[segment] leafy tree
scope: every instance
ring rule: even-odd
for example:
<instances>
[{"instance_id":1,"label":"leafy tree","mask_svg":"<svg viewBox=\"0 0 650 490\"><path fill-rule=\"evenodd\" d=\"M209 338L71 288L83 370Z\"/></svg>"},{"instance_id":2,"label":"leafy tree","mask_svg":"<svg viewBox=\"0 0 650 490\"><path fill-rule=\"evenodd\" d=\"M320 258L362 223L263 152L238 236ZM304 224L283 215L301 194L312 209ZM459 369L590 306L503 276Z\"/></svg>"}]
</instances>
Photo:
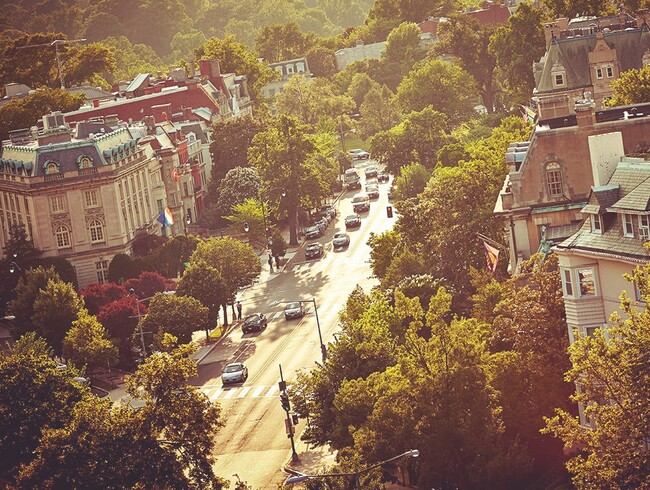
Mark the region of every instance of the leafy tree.
<instances>
[{"instance_id":1,"label":"leafy tree","mask_svg":"<svg viewBox=\"0 0 650 490\"><path fill-rule=\"evenodd\" d=\"M60 277L63 282L70 283L76 290L78 287L76 272L72 265L65 257L57 256L52 256L48 257L40 257L32 262L31 267L39 267L48 268L53 267Z\"/></svg>"},{"instance_id":2,"label":"leafy tree","mask_svg":"<svg viewBox=\"0 0 650 490\"><path fill-rule=\"evenodd\" d=\"M32 322L32 317L35 312L34 304L42 289L45 289L50 280L60 281L60 276L51 268L45 269L40 267L25 271L25 275L19 279L16 289L16 298L9 303L9 312L16 318L10 323L13 335L16 338L25 333L36 329Z\"/></svg>"},{"instance_id":3,"label":"leafy tree","mask_svg":"<svg viewBox=\"0 0 650 490\"><path fill-rule=\"evenodd\" d=\"M0 311L4 317L6 308L11 300L15 298L15 291L19 280L29 267L33 266L35 260L39 257L42 252L34 247L32 240L28 239L26 230L24 225L20 224L10 224L9 229L9 238L6 242L4 250L4 258L0 260ZM20 265L16 264L20 261Z\"/></svg>"},{"instance_id":4,"label":"leafy tree","mask_svg":"<svg viewBox=\"0 0 650 490\"><path fill-rule=\"evenodd\" d=\"M273 257L282 257L286 254L287 248L287 244L285 239L280 230L276 228L273 232L271 236L271 247L270 247Z\"/></svg>"},{"instance_id":5,"label":"leafy tree","mask_svg":"<svg viewBox=\"0 0 650 490\"><path fill-rule=\"evenodd\" d=\"M219 311L220 306L226 303L228 299L223 281L221 275L217 269L203 262L195 261L187 267L177 287L176 294L180 296L190 296L200 301L209 311L209 317L206 326L206 335L209 335L209 328L218 325Z\"/></svg>"},{"instance_id":6,"label":"leafy tree","mask_svg":"<svg viewBox=\"0 0 650 490\"><path fill-rule=\"evenodd\" d=\"M170 44L173 53L168 57L175 60L182 59L191 59L193 55L193 50L206 41L205 35L200 31L196 29L191 29L184 32L177 32L173 37Z\"/></svg>"},{"instance_id":7,"label":"leafy tree","mask_svg":"<svg viewBox=\"0 0 650 490\"><path fill-rule=\"evenodd\" d=\"M543 4L548 11L551 18L556 18L565 17L572 18L583 14L587 12L591 15L598 17L616 14L616 6L604 2L600 2L596 0L548 0Z\"/></svg>"},{"instance_id":8,"label":"leafy tree","mask_svg":"<svg viewBox=\"0 0 650 490\"><path fill-rule=\"evenodd\" d=\"M154 333L157 346L159 348L165 333L172 334L184 343L191 342L194 330L208 330L208 308L192 296L168 295L158 293L151 299L148 312L141 322L142 330Z\"/></svg>"},{"instance_id":9,"label":"leafy tree","mask_svg":"<svg viewBox=\"0 0 650 490\"><path fill-rule=\"evenodd\" d=\"M9 225L9 239L5 242L4 252L5 256L11 260L15 261L19 261L24 264L27 264L31 261L41 256L42 251L35 247L32 240L28 238L26 229L24 224L18 223L19 224L13 223Z\"/></svg>"},{"instance_id":10,"label":"leafy tree","mask_svg":"<svg viewBox=\"0 0 650 490\"><path fill-rule=\"evenodd\" d=\"M650 376L648 358L650 346L650 320L647 309L639 310L632 306L632 302L623 291L621 298L621 314L615 312L611 318L611 325L605 330L598 329L593 336L578 338L569 349L572 367L567 373L567 380L577 383L579 389L572 398L584 407L584 415L591 421L591 427L582 426L577 418L563 410L558 410L556 416L547 420L546 432L561 438L566 447L578 447L582 450L567 462L567 468L573 475L573 481L577 488L644 488L650 485L650 454L648 444L650 433L647 414L650 407ZM636 269L635 279L647 289L648 266Z\"/></svg>"},{"instance_id":11,"label":"leafy tree","mask_svg":"<svg viewBox=\"0 0 650 490\"><path fill-rule=\"evenodd\" d=\"M412 71L398 86L396 97L398 106L406 113L413 111L420 111L430 105L433 109L446 115L449 119L450 124L455 125L466 120L473 111L475 88L472 77L458 66L436 59L432 59Z\"/></svg>"},{"instance_id":12,"label":"leafy tree","mask_svg":"<svg viewBox=\"0 0 650 490\"><path fill-rule=\"evenodd\" d=\"M218 194L213 207L220 217L226 216L232 212L234 206L244 203L248 199L257 198L260 192L261 180L256 168L246 167L235 167L229 171L221 182L219 187Z\"/></svg>"},{"instance_id":13,"label":"leafy tree","mask_svg":"<svg viewBox=\"0 0 650 490\"><path fill-rule=\"evenodd\" d=\"M315 46L310 49L305 54L311 74L316 77L330 77L337 72L335 55L333 50L323 46Z\"/></svg>"},{"instance_id":14,"label":"leafy tree","mask_svg":"<svg viewBox=\"0 0 650 490\"><path fill-rule=\"evenodd\" d=\"M543 28L543 12L528 2L523 2L518 5L516 12L509 17L507 26L499 26L489 40L488 52L494 57L496 64L496 73L508 96L509 103L508 107L512 107L518 104L527 104L535 86L535 82L531 66L542 57L545 52L545 38ZM527 39L527 43L522 43L523 35Z\"/></svg>"},{"instance_id":15,"label":"leafy tree","mask_svg":"<svg viewBox=\"0 0 650 490\"><path fill-rule=\"evenodd\" d=\"M219 39L215 37L210 38L198 48L194 52L197 59L206 58L211 58L219 60L222 72L227 73L235 73L239 75L246 75L249 89L252 100L258 100L262 87L272 80L275 76L272 70L266 65L259 61L255 53L242 43L237 42L233 36L228 36L223 39Z\"/></svg>"},{"instance_id":16,"label":"leafy tree","mask_svg":"<svg viewBox=\"0 0 650 490\"><path fill-rule=\"evenodd\" d=\"M83 298L85 306L90 315L97 315L101 308L126 296L127 292L123 286L113 283L108 283L104 284L98 283L93 283L88 286L79 292L80 296Z\"/></svg>"},{"instance_id":17,"label":"leafy tree","mask_svg":"<svg viewBox=\"0 0 650 490\"><path fill-rule=\"evenodd\" d=\"M165 291L173 287L173 283L157 272L145 271L140 274L139 277L126 281L123 285L124 289L129 292L132 288L138 298L142 299L155 295L156 293Z\"/></svg>"},{"instance_id":18,"label":"leafy tree","mask_svg":"<svg viewBox=\"0 0 650 490\"><path fill-rule=\"evenodd\" d=\"M150 45L144 44L134 44L126 37L126 33L119 34L116 28L109 33L109 37L103 38L96 38L97 40L101 39L101 43L109 49L115 59L115 67L112 71L102 73L102 75L109 84L122 80L130 80L139 73L156 73L166 67L163 62ZM107 24L113 26L117 26L116 19L111 20L107 18L111 15L101 12L96 17L98 24ZM97 34L97 29L89 27L86 36L90 39L94 39Z\"/></svg>"},{"instance_id":19,"label":"leafy tree","mask_svg":"<svg viewBox=\"0 0 650 490\"><path fill-rule=\"evenodd\" d=\"M480 25L477 19L469 16L460 14L449 18L447 22L441 23L439 27L439 35L440 41L435 47L435 52L441 54L450 54L455 56L459 65L474 79L485 108L489 114L494 112L497 106L497 94L500 88L495 77L496 62L494 57L488 49L491 37L494 32L494 28Z\"/></svg>"},{"instance_id":20,"label":"leafy tree","mask_svg":"<svg viewBox=\"0 0 650 490\"><path fill-rule=\"evenodd\" d=\"M412 163L400 169L400 175L395 177L394 182L395 187L394 194L398 200L402 200L417 196L419 193L423 192L428 182L431 177L431 173L420 163Z\"/></svg>"},{"instance_id":21,"label":"leafy tree","mask_svg":"<svg viewBox=\"0 0 650 490\"><path fill-rule=\"evenodd\" d=\"M248 237L249 243L266 246L265 214L264 209L269 205L252 198L248 198L243 202L233 206L230 214L224 217L235 229L245 231Z\"/></svg>"},{"instance_id":22,"label":"leafy tree","mask_svg":"<svg viewBox=\"0 0 650 490\"><path fill-rule=\"evenodd\" d=\"M61 353L63 340L80 310L84 307L83 300L76 292L71 284L63 282L59 280L49 279L45 287L39 291L34 301L31 321L38 332L45 337L56 353Z\"/></svg>"},{"instance_id":23,"label":"leafy tree","mask_svg":"<svg viewBox=\"0 0 650 490\"><path fill-rule=\"evenodd\" d=\"M358 111L365 98L370 90L381 86L376 82L366 73L356 73L352 78L351 82L346 91L346 92L354 101L356 105L356 110Z\"/></svg>"},{"instance_id":24,"label":"leafy tree","mask_svg":"<svg viewBox=\"0 0 650 490\"><path fill-rule=\"evenodd\" d=\"M255 135L266 128L266 122L249 116L241 117L218 122L213 126L212 141L210 148L213 161L213 168L210 195L216 194L213 185L217 183L217 189L221 181L231 169L248 166L248 149Z\"/></svg>"},{"instance_id":25,"label":"leafy tree","mask_svg":"<svg viewBox=\"0 0 650 490\"><path fill-rule=\"evenodd\" d=\"M377 276L380 280L384 277L391 262L396 253L398 253L402 245L399 234L392 230L378 234L371 232L367 244L371 248L370 255L370 262L373 273L373 275Z\"/></svg>"},{"instance_id":26,"label":"leafy tree","mask_svg":"<svg viewBox=\"0 0 650 490\"><path fill-rule=\"evenodd\" d=\"M86 309L81 309L78 314L77 320L73 321L72 326L68 331L63 341L63 354L64 358L71 360L75 365L84 366L91 372L100 367L115 365L118 357L118 350L106 336L106 331L102 325L98 322L96 317L89 314Z\"/></svg>"},{"instance_id":27,"label":"leafy tree","mask_svg":"<svg viewBox=\"0 0 650 490\"><path fill-rule=\"evenodd\" d=\"M116 283L121 284L126 280L137 277L138 273L134 269L131 257L126 254L121 253L115 255L110 262L108 272L108 280Z\"/></svg>"},{"instance_id":28,"label":"leafy tree","mask_svg":"<svg viewBox=\"0 0 650 490\"><path fill-rule=\"evenodd\" d=\"M156 256L159 271L166 277L171 278L177 277L184 269L184 264L188 262L200 240L198 237L190 235L178 235L173 237L157 249Z\"/></svg>"},{"instance_id":29,"label":"leafy tree","mask_svg":"<svg viewBox=\"0 0 650 490\"><path fill-rule=\"evenodd\" d=\"M158 248L168 241L167 236L160 236L152 234L142 234L135 237L133 241L132 249L134 257L143 257L151 254Z\"/></svg>"},{"instance_id":30,"label":"leafy tree","mask_svg":"<svg viewBox=\"0 0 650 490\"><path fill-rule=\"evenodd\" d=\"M73 408L71 421L67 427L46 431L34 459L21 473L19 482L23 487L40 488L92 488L115 487L122 488L159 487L220 489L228 483L214 475L212 468L213 460L211 452L216 431L222 424L218 406L212 404L196 387L187 385L188 377L196 375L196 364L187 357L193 350L188 346L174 348L167 342L170 352L155 353L127 380L129 395L144 401L143 409L137 410L92 396L87 396Z\"/></svg>"},{"instance_id":31,"label":"leafy tree","mask_svg":"<svg viewBox=\"0 0 650 490\"><path fill-rule=\"evenodd\" d=\"M97 314L97 319L106 329L119 350L120 360L120 364L127 366L131 364L132 358L133 335L138 322L138 318L147 315L147 306L142 303L136 303L135 297L129 297L125 296L117 300L103 306Z\"/></svg>"},{"instance_id":32,"label":"leafy tree","mask_svg":"<svg viewBox=\"0 0 650 490\"><path fill-rule=\"evenodd\" d=\"M425 58L426 50L420 46L420 30L416 23L412 22L404 22L391 31L387 39L385 49L382 53L381 62L382 68L379 82L388 86L391 90L395 90L403 78L412 70L415 64Z\"/></svg>"},{"instance_id":33,"label":"leafy tree","mask_svg":"<svg viewBox=\"0 0 650 490\"><path fill-rule=\"evenodd\" d=\"M20 465L29 463L45 429L65 427L71 416L71 409L88 389L84 384L72 382L73 378L82 374L72 367L65 369L57 369L57 363L53 358L53 353L44 340L32 332L21 337L0 356L0 418L3 422L0 427L0 476L7 485L12 481Z\"/></svg>"},{"instance_id":34,"label":"leafy tree","mask_svg":"<svg viewBox=\"0 0 650 490\"><path fill-rule=\"evenodd\" d=\"M463 144L456 142L452 142L441 147L436 156L439 165L450 167L455 166L461 161L468 160L470 157Z\"/></svg>"},{"instance_id":35,"label":"leafy tree","mask_svg":"<svg viewBox=\"0 0 650 490\"><path fill-rule=\"evenodd\" d=\"M53 111L69 112L78 109L83 103L86 97L82 94L73 94L61 89L57 89L41 88L30 93L24 97L20 98L14 98L0 107L0 138L4 140L9 138L9 131L27 128L36 125L38 121L43 115Z\"/></svg>"},{"instance_id":36,"label":"leafy tree","mask_svg":"<svg viewBox=\"0 0 650 490\"><path fill-rule=\"evenodd\" d=\"M632 69L622 73L618 79L612 81L611 86L614 92L611 98L607 101L607 105L611 107L641 103L650 101L650 67L646 66L639 69Z\"/></svg>"},{"instance_id":37,"label":"leafy tree","mask_svg":"<svg viewBox=\"0 0 650 490\"><path fill-rule=\"evenodd\" d=\"M385 85L380 87L374 86L367 92L359 109L359 113L361 118L358 124L358 131L361 138L367 139L382 131L386 131L399 124L401 121L400 113L394 101L394 94Z\"/></svg>"},{"instance_id":38,"label":"leafy tree","mask_svg":"<svg viewBox=\"0 0 650 490\"><path fill-rule=\"evenodd\" d=\"M313 157L317 150L316 141L308 133L308 128L296 119L285 115L280 115L267 130L257 135L249 152L249 160L257 169L263 181L267 183L270 188L285 188L286 194L283 203L288 215L290 234L290 244L297 245L297 213L301 200L305 200L306 196L321 196L328 187L323 180L323 176L318 170L318 160Z\"/></svg>"},{"instance_id":39,"label":"leafy tree","mask_svg":"<svg viewBox=\"0 0 650 490\"><path fill-rule=\"evenodd\" d=\"M266 63L271 63L303 57L304 57L310 48L314 47L316 41L316 37L313 33L301 31L297 23L293 21L282 24L277 24L267 25L261 28L255 40L255 48L259 56L264 59Z\"/></svg>"},{"instance_id":40,"label":"leafy tree","mask_svg":"<svg viewBox=\"0 0 650 490\"><path fill-rule=\"evenodd\" d=\"M222 303L224 318L224 324L228 325L226 303L234 303L236 293L240 288L250 285L259 275L261 271L261 264L259 258L250 246L237 240L223 237L225 238L212 238L199 244L190 261L190 267L194 264L203 262L217 270L221 274L221 278L225 287L225 295L227 302Z\"/></svg>"}]
</instances>

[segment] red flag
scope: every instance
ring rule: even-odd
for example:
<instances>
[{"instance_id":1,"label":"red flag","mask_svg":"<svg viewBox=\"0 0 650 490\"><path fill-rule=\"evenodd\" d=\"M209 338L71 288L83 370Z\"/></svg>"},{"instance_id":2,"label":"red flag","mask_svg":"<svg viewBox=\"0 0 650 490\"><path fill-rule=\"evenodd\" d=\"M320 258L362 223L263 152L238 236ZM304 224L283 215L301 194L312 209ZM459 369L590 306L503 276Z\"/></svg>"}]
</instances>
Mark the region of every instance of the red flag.
<instances>
[{"instance_id":1,"label":"red flag","mask_svg":"<svg viewBox=\"0 0 650 490\"><path fill-rule=\"evenodd\" d=\"M499 254L499 250L496 248L490 245L485 241L483 241L485 251L487 268L494 273L497 267Z\"/></svg>"},{"instance_id":2,"label":"red flag","mask_svg":"<svg viewBox=\"0 0 650 490\"><path fill-rule=\"evenodd\" d=\"M172 176L174 180L174 181L178 182L180 180L180 176L177 168L173 168L172 172Z\"/></svg>"}]
</instances>

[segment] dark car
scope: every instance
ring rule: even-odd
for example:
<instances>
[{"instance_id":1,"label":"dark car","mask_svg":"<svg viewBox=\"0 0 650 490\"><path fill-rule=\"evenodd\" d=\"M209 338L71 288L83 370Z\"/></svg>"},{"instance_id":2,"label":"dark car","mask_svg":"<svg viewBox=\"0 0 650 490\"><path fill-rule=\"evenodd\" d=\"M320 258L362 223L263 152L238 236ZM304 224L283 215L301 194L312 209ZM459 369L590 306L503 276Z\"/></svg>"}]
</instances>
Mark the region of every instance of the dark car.
<instances>
[{"instance_id":1,"label":"dark car","mask_svg":"<svg viewBox=\"0 0 650 490\"><path fill-rule=\"evenodd\" d=\"M374 166L369 166L364 170L366 178L367 179L372 178L376 178L378 175L378 171L376 167Z\"/></svg>"},{"instance_id":2,"label":"dark car","mask_svg":"<svg viewBox=\"0 0 650 490\"><path fill-rule=\"evenodd\" d=\"M312 226L308 228L307 228L305 232L305 238L308 239L315 239L321 237L323 233L320 227L318 226Z\"/></svg>"},{"instance_id":3,"label":"dark car","mask_svg":"<svg viewBox=\"0 0 650 490\"><path fill-rule=\"evenodd\" d=\"M389 174L384 173L380 173L377 177L379 183L385 183L389 182L390 177Z\"/></svg>"},{"instance_id":4,"label":"dark car","mask_svg":"<svg viewBox=\"0 0 650 490\"><path fill-rule=\"evenodd\" d=\"M325 231L329 224L329 221L325 218L321 218L315 221L314 221L313 225L319 227L321 231L321 235Z\"/></svg>"},{"instance_id":5,"label":"dark car","mask_svg":"<svg viewBox=\"0 0 650 490\"><path fill-rule=\"evenodd\" d=\"M324 215L330 216L330 221L335 217L337 216L337 212L333 205L329 204L328 204L321 207L320 212L323 216Z\"/></svg>"},{"instance_id":6,"label":"dark car","mask_svg":"<svg viewBox=\"0 0 650 490\"><path fill-rule=\"evenodd\" d=\"M379 196L379 189L377 185L366 185L366 194L372 199L377 199Z\"/></svg>"},{"instance_id":7,"label":"dark car","mask_svg":"<svg viewBox=\"0 0 650 490\"><path fill-rule=\"evenodd\" d=\"M345 219L345 225L346 229L353 228L357 228L361 226L361 221L360 217L356 214L348 215Z\"/></svg>"},{"instance_id":8,"label":"dark car","mask_svg":"<svg viewBox=\"0 0 650 490\"><path fill-rule=\"evenodd\" d=\"M324 251L323 249L323 245L319 243L312 243L308 244L305 250L305 259L311 259L318 258L322 256Z\"/></svg>"},{"instance_id":9,"label":"dark car","mask_svg":"<svg viewBox=\"0 0 650 490\"><path fill-rule=\"evenodd\" d=\"M258 332L264 330L267 326L267 319L262 313L257 313L246 316L243 323L242 330L244 334L257 331Z\"/></svg>"},{"instance_id":10,"label":"dark car","mask_svg":"<svg viewBox=\"0 0 650 490\"><path fill-rule=\"evenodd\" d=\"M305 314L305 308L302 302L291 302L286 304L284 311L285 319L288 320L295 318L302 318Z\"/></svg>"}]
</instances>

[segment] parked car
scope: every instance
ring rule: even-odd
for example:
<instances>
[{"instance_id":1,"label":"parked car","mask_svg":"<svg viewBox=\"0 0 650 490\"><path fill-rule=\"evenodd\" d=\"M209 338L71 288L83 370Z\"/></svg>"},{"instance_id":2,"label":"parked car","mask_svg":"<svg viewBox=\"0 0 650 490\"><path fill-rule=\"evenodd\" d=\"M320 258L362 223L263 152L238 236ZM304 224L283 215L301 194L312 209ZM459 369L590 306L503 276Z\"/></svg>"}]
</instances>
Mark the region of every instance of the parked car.
<instances>
[{"instance_id":1,"label":"parked car","mask_svg":"<svg viewBox=\"0 0 650 490\"><path fill-rule=\"evenodd\" d=\"M305 314L305 308L302 302L291 302L286 304L284 311L285 319L288 320L296 318L302 318Z\"/></svg>"},{"instance_id":2,"label":"parked car","mask_svg":"<svg viewBox=\"0 0 650 490\"><path fill-rule=\"evenodd\" d=\"M318 226L312 226L308 228L307 228L305 232L305 238L308 239L315 239L321 237L323 233L320 227Z\"/></svg>"},{"instance_id":3,"label":"parked car","mask_svg":"<svg viewBox=\"0 0 650 490\"><path fill-rule=\"evenodd\" d=\"M390 177L389 174L385 173L380 173L377 178L379 183L385 183L389 182Z\"/></svg>"},{"instance_id":4,"label":"parked car","mask_svg":"<svg viewBox=\"0 0 650 490\"><path fill-rule=\"evenodd\" d=\"M361 226L361 221L360 217L356 214L351 214L353 215L348 215L345 219L345 225L346 229L355 228L357 228Z\"/></svg>"},{"instance_id":5,"label":"parked car","mask_svg":"<svg viewBox=\"0 0 650 490\"><path fill-rule=\"evenodd\" d=\"M226 365L222 373L222 383L224 384L243 382L248 378L248 368L242 363L231 363Z\"/></svg>"},{"instance_id":6,"label":"parked car","mask_svg":"<svg viewBox=\"0 0 650 490\"><path fill-rule=\"evenodd\" d=\"M321 235L325 231L329 224L329 221L325 218L321 218L313 222L314 225L319 227L321 231Z\"/></svg>"},{"instance_id":7,"label":"parked car","mask_svg":"<svg viewBox=\"0 0 650 490\"><path fill-rule=\"evenodd\" d=\"M366 178L367 179L372 178L376 178L378 175L378 171L376 167L374 166L369 166L364 170Z\"/></svg>"},{"instance_id":8,"label":"parked car","mask_svg":"<svg viewBox=\"0 0 650 490\"><path fill-rule=\"evenodd\" d=\"M343 231L337 231L334 236L332 242L334 250L340 249L349 246L350 242L350 238L347 232Z\"/></svg>"},{"instance_id":9,"label":"parked car","mask_svg":"<svg viewBox=\"0 0 650 490\"><path fill-rule=\"evenodd\" d=\"M331 216L332 216L332 218L336 217L338 213L337 212L334 206L330 204L326 204L321 207L320 212L321 213L325 213Z\"/></svg>"},{"instance_id":10,"label":"parked car","mask_svg":"<svg viewBox=\"0 0 650 490\"><path fill-rule=\"evenodd\" d=\"M366 194L372 199L377 199L379 196L379 189L377 185L371 184L365 186Z\"/></svg>"},{"instance_id":11,"label":"parked car","mask_svg":"<svg viewBox=\"0 0 650 490\"><path fill-rule=\"evenodd\" d=\"M344 178L345 183L348 190L357 189L361 189L361 182L360 177L355 168L350 168L345 171Z\"/></svg>"},{"instance_id":12,"label":"parked car","mask_svg":"<svg viewBox=\"0 0 650 490\"><path fill-rule=\"evenodd\" d=\"M322 256L324 252L322 244L318 243L309 243L305 249L305 259L311 259L318 258Z\"/></svg>"},{"instance_id":13,"label":"parked car","mask_svg":"<svg viewBox=\"0 0 650 490\"><path fill-rule=\"evenodd\" d=\"M369 196L365 193L359 193L352 198L353 212L357 213L365 211L369 211L370 207L370 203Z\"/></svg>"},{"instance_id":14,"label":"parked car","mask_svg":"<svg viewBox=\"0 0 650 490\"><path fill-rule=\"evenodd\" d=\"M360 149L352 149L348 151L348 153L353 160L366 160L370 158L370 154L364 150Z\"/></svg>"},{"instance_id":15,"label":"parked car","mask_svg":"<svg viewBox=\"0 0 650 490\"><path fill-rule=\"evenodd\" d=\"M242 328L243 333L245 334L256 331L260 331L264 330L267 326L268 322L267 318L261 313L255 313L245 317L244 322Z\"/></svg>"}]
</instances>

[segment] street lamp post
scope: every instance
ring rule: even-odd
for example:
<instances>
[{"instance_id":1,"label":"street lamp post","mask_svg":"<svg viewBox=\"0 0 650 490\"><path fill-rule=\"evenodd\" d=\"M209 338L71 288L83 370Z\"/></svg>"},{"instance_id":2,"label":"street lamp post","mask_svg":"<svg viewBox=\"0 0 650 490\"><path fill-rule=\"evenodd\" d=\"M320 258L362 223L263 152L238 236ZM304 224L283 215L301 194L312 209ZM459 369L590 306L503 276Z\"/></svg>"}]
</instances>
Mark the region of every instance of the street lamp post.
<instances>
[{"instance_id":1,"label":"street lamp post","mask_svg":"<svg viewBox=\"0 0 650 490\"><path fill-rule=\"evenodd\" d=\"M380 462L352 473L344 473L322 474L316 475L298 474L287 479L285 483L290 484L300 483L309 479L320 479L330 477L347 477L351 476L355 478L355 485L357 489L361 489L360 475L368 472L387 463L394 461L403 457L418 457L420 453L418 449L412 449L394 457Z\"/></svg>"},{"instance_id":2,"label":"street lamp post","mask_svg":"<svg viewBox=\"0 0 650 490\"><path fill-rule=\"evenodd\" d=\"M322 333L318 315L317 306L315 298L304 300L277 301L272 302L269 307L274 307L280 304L283 304L295 302L306 303L310 302L313 304L319 338L320 346L322 357L323 364L327 358L327 349L323 341Z\"/></svg>"}]
</instances>

